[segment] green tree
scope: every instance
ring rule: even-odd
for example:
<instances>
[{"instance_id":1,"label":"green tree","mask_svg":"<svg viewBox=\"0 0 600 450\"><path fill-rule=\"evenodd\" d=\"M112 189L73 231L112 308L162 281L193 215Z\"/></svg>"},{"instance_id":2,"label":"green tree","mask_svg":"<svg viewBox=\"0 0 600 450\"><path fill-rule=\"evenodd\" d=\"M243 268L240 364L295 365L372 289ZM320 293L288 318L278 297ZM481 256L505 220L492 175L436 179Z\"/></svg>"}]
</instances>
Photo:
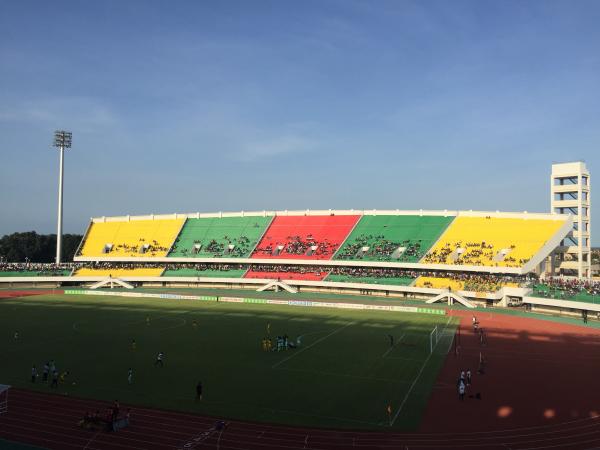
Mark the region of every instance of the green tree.
<instances>
[{"instance_id":1,"label":"green tree","mask_svg":"<svg viewBox=\"0 0 600 450\"><path fill-rule=\"evenodd\" d=\"M33 231L28 232L18 233L3 236L0 240L0 257L7 262L24 262L28 260L32 262L40 262L49 263L55 261L56 247L56 234L44 235L40 235ZM76 250L82 239L82 235L70 234L65 234L63 237L63 259L65 262L72 261Z\"/></svg>"}]
</instances>

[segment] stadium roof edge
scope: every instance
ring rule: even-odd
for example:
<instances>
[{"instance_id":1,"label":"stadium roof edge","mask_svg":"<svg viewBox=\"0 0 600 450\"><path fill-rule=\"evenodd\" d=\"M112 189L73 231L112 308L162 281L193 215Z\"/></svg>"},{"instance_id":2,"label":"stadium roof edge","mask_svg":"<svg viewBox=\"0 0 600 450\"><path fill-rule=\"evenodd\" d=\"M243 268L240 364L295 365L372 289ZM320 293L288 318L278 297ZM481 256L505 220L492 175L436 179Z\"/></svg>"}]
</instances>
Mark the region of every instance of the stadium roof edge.
<instances>
[{"instance_id":1,"label":"stadium roof edge","mask_svg":"<svg viewBox=\"0 0 600 450\"><path fill-rule=\"evenodd\" d=\"M173 214L159 214L112 216L92 217L90 222L122 222L136 220L165 220L232 217L261 217L284 216L311 216L334 215L412 215L455 217L461 216L472 217L516 218L525 219L538 219L566 221L571 215L547 213L515 212L485 211L429 210L378 210L374 209L366 210L333 210L275 210L228 212Z\"/></svg>"}]
</instances>

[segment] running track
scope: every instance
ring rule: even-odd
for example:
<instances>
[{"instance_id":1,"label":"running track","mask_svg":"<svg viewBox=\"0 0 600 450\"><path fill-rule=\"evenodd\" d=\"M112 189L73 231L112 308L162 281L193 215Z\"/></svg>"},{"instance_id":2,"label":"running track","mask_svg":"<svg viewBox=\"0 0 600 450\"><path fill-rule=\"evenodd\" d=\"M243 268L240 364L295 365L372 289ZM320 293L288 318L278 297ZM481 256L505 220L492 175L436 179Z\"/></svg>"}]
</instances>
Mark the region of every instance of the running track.
<instances>
[{"instance_id":1,"label":"running track","mask_svg":"<svg viewBox=\"0 0 600 450\"><path fill-rule=\"evenodd\" d=\"M76 424L85 411L110 409L111 403L12 389L10 395L9 413L0 416L0 437L52 449L71 450L79 449L92 450L227 449L231 450L282 449L338 450L352 448L365 450L388 449L489 449L493 450L558 449L586 449L600 447L600 395L595 386L600 367L600 335L597 330L511 316L478 312L478 319L488 335L488 344L482 347L470 324L470 313L461 312L460 353L450 352L433 391L419 433L352 432L348 431L310 429L232 421L224 432L210 431L216 421L212 418L132 406L131 426L116 433L96 432L80 429ZM468 398L463 402L458 402L455 386L458 370L469 367L475 373L480 351L488 360L486 375L476 376L468 394L482 393L482 400Z\"/></svg>"}]
</instances>

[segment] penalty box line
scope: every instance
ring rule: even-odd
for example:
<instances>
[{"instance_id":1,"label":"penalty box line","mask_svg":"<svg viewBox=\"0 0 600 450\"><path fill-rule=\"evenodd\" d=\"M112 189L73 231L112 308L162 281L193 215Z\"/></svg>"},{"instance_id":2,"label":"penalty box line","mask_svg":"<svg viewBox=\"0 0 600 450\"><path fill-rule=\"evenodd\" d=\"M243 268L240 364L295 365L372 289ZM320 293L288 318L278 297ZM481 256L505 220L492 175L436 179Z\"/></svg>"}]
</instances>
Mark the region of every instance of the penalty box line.
<instances>
[{"instance_id":1,"label":"penalty box line","mask_svg":"<svg viewBox=\"0 0 600 450\"><path fill-rule=\"evenodd\" d=\"M336 329L325 336L317 340L313 343L303 348L291 355L283 359L271 366L272 369L274 369L298 355L311 348L321 342L351 325L352 325L356 322L351 322L341 327Z\"/></svg>"},{"instance_id":2,"label":"penalty box line","mask_svg":"<svg viewBox=\"0 0 600 450\"><path fill-rule=\"evenodd\" d=\"M389 426L393 426L404 406L416 384L420 378L423 372L425 367L433 354L433 351L431 351L423 363L417 375L410 386L409 389L400 405L391 422ZM444 333L453 316L450 316L444 327L442 331ZM436 348L439 342L439 338L438 340L434 348Z\"/></svg>"}]
</instances>

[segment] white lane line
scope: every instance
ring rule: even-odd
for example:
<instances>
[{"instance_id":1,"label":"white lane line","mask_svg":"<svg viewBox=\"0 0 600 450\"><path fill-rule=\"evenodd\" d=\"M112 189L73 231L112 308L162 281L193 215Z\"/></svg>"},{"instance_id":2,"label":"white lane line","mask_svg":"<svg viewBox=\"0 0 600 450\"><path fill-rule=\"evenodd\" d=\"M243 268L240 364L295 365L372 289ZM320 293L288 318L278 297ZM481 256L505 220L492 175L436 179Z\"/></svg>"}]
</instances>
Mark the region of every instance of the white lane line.
<instances>
[{"instance_id":1,"label":"white lane line","mask_svg":"<svg viewBox=\"0 0 600 450\"><path fill-rule=\"evenodd\" d=\"M349 326L354 324L354 322L350 322L343 326L334 330L334 331L319 339L310 345L303 348L286 358L285 358L278 362L274 364L271 368L275 368L280 365L307 350L313 347L324 340L337 333L341 331Z\"/></svg>"}]
</instances>

